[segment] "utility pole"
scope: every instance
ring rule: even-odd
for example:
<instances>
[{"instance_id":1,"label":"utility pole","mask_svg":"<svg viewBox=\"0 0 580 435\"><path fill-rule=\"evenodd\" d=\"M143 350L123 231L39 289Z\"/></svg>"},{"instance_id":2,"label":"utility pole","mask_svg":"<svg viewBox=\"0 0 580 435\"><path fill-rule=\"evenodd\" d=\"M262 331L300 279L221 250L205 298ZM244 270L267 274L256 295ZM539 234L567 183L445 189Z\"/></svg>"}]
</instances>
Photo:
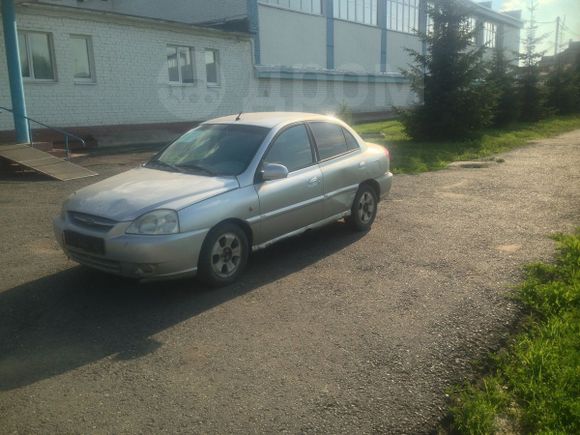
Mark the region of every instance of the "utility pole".
<instances>
[{"instance_id":1,"label":"utility pole","mask_svg":"<svg viewBox=\"0 0 580 435\"><path fill-rule=\"evenodd\" d=\"M559 44L560 24L560 17L558 16L556 20L556 25L555 40L554 55L555 57L558 53Z\"/></svg>"}]
</instances>

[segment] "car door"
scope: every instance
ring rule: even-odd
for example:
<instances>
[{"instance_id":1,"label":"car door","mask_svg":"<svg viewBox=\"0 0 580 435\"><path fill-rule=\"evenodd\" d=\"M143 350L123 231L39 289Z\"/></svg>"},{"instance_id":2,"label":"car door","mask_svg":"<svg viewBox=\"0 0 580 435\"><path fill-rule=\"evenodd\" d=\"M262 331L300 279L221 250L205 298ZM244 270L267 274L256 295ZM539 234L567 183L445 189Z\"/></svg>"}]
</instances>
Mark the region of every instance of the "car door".
<instances>
[{"instance_id":1,"label":"car door","mask_svg":"<svg viewBox=\"0 0 580 435\"><path fill-rule=\"evenodd\" d=\"M322 219L323 215L323 202L322 173L316 162L314 152L306 126L302 123L289 126L278 134L265 154L262 163L277 163L286 166L289 172L287 177L282 179L265 181L258 179L255 188L259 198L260 206L260 222L258 234L254 242L258 245L299 229Z\"/></svg>"},{"instance_id":2,"label":"car door","mask_svg":"<svg viewBox=\"0 0 580 435\"><path fill-rule=\"evenodd\" d=\"M350 133L340 125L327 122L308 122L314 138L319 157L319 166L322 172L325 198L325 217L335 216L350 210L360 182L364 181L368 176L367 167L358 143Z\"/></svg>"}]
</instances>

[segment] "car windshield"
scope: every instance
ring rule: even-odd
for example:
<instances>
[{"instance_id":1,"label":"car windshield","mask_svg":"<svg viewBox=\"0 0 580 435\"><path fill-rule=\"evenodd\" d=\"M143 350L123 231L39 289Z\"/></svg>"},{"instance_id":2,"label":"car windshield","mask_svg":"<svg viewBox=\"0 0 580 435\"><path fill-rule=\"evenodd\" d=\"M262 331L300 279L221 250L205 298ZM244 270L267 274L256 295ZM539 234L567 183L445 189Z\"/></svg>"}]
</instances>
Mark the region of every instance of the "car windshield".
<instances>
[{"instance_id":1,"label":"car windshield","mask_svg":"<svg viewBox=\"0 0 580 435\"><path fill-rule=\"evenodd\" d=\"M268 133L270 129L261 127L243 125L221 124L205 124L184 134L146 164L147 167L164 170L194 173L211 176L229 176L238 175L245 170Z\"/></svg>"}]
</instances>

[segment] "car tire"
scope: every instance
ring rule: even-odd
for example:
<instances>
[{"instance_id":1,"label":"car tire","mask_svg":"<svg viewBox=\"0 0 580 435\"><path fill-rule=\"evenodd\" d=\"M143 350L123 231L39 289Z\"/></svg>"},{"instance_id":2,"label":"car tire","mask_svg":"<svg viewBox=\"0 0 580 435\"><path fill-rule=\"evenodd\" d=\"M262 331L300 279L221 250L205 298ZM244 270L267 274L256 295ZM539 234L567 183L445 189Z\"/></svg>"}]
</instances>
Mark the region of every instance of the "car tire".
<instances>
[{"instance_id":1,"label":"car tire","mask_svg":"<svg viewBox=\"0 0 580 435\"><path fill-rule=\"evenodd\" d=\"M359 232L369 231L376 217L378 200L375 190L369 184L362 184L359 188L355 196L351 210L351 214L348 218L347 221L353 230Z\"/></svg>"},{"instance_id":2,"label":"car tire","mask_svg":"<svg viewBox=\"0 0 580 435\"><path fill-rule=\"evenodd\" d=\"M209 232L203 244L198 264L198 276L201 281L212 287L220 287L228 285L234 282L244 270L246 266L249 253L249 244L247 235L238 225L231 223L225 223L217 226Z\"/></svg>"}]
</instances>

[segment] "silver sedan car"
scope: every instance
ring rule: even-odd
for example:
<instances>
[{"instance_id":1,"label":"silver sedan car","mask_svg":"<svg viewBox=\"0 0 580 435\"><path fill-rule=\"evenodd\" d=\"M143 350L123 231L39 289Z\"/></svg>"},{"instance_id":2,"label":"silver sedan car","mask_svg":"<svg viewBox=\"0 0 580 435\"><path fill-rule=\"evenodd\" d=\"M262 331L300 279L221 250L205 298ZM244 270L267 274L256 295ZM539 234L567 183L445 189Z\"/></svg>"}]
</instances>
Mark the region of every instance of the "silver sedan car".
<instances>
[{"instance_id":1,"label":"silver sedan car","mask_svg":"<svg viewBox=\"0 0 580 435\"><path fill-rule=\"evenodd\" d=\"M280 240L343 218L357 231L367 231L375 219L378 201L389 192L392 181L388 151L385 147L365 142L345 123L335 118L306 113L247 113L208 121L189 131L162 150L144 165L83 188L71 195L64 203L61 214L53 222L57 240L68 257L81 264L107 272L142 280L167 279L196 274L209 285L220 286L233 282L244 270L251 251L265 247Z\"/></svg>"}]
</instances>

